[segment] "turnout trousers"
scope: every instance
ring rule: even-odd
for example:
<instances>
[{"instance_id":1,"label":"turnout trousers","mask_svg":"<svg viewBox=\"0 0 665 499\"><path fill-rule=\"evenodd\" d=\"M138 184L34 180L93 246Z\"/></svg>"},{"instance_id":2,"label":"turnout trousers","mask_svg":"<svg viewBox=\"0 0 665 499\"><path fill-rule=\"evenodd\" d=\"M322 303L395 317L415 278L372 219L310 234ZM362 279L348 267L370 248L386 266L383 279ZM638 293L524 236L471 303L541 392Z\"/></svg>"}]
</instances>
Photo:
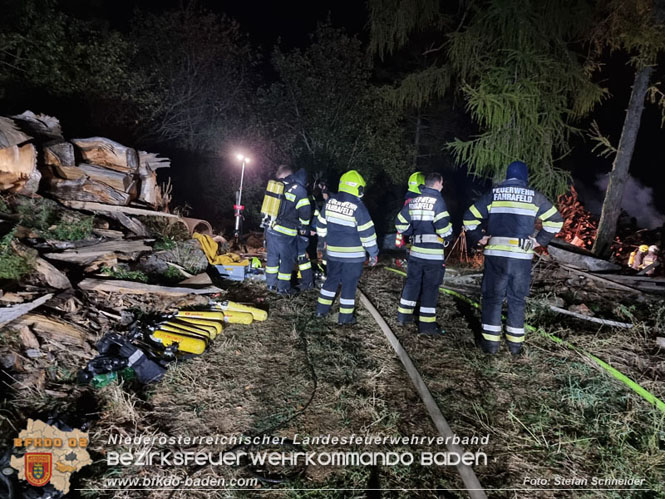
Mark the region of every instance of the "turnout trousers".
<instances>
[{"instance_id":1,"label":"turnout trousers","mask_svg":"<svg viewBox=\"0 0 665 499\"><path fill-rule=\"evenodd\" d=\"M398 309L398 320L403 323L409 323L413 321L413 313L418 301L420 301L419 315L418 317L419 331L423 332L437 329L436 320L436 308L440 287L442 283L445 271L442 260L426 260L415 257L411 254L408 259L407 274Z\"/></svg>"},{"instance_id":2,"label":"turnout trousers","mask_svg":"<svg viewBox=\"0 0 665 499\"><path fill-rule=\"evenodd\" d=\"M363 268L363 262L351 263L328 259L327 264L327 277L320 291L317 306L317 314L325 315L329 312L334 300L339 286L341 285L340 304L338 322L342 324L354 321L353 314L355 306L355 296L358 282L361 276Z\"/></svg>"},{"instance_id":3,"label":"turnout trousers","mask_svg":"<svg viewBox=\"0 0 665 499\"><path fill-rule=\"evenodd\" d=\"M266 285L269 287L276 287L278 291L288 291L291 286L291 277L296 261L297 248L296 247L296 237L282 234L269 229L266 232L267 254L266 271Z\"/></svg>"},{"instance_id":4,"label":"turnout trousers","mask_svg":"<svg viewBox=\"0 0 665 499\"><path fill-rule=\"evenodd\" d=\"M307 251L310 244L310 238L305 236L297 235L296 240L297 258L298 268L300 272L301 279L300 280L300 289L304 290L313 288L313 275L312 264Z\"/></svg>"},{"instance_id":5,"label":"turnout trousers","mask_svg":"<svg viewBox=\"0 0 665 499\"><path fill-rule=\"evenodd\" d=\"M507 300L507 315L505 335L510 352L516 354L520 352L525 338L524 319L526 297L529 292L531 277L531 260L496 256L485 256L484 271L482 283L482 349L489 353L496 353L500 345L502 334L502 320L501 315L504 299Z\"/></svg>"}]
</instances>

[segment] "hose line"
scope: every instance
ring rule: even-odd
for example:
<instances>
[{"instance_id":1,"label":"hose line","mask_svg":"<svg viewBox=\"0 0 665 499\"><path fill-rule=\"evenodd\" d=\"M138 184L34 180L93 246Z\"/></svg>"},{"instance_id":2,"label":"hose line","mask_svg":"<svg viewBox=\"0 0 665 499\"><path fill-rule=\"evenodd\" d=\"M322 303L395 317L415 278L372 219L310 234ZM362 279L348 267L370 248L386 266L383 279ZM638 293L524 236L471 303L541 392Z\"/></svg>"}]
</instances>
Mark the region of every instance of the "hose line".
<instances>
[{"instance_id":1,"label":"hose line","mask_svg":"<svg viewBox=\"0 0 665 499\"><path fill-rule=\"evenodd\" d=\"M618 370L594 355L540 328L525 324L525 329L531 332L535 332L571 350L581 354L591 360L606 371L616 379L620 381L648 402L653 405L665 414L665 403L655 395L639 384ZM480 310L480 304L476 301L456 291L441 286L439 289L443 292L459 299ZM406 277L406 273L402 271L388 267L383 267L387 270L402 276Z\"/></svg>"}]
</instances>

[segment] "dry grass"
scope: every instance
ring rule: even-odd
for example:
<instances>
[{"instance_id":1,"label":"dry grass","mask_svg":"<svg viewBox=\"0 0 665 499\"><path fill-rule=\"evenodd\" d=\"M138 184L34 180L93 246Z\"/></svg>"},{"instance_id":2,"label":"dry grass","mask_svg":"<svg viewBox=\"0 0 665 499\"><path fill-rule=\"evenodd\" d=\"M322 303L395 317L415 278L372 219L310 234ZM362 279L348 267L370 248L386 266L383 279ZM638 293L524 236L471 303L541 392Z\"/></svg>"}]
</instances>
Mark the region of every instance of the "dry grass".
<instances>
[{"instance_id":1,"label":"dry grass","mask_svg":"<svg viewBox=\"0 0 665 499\"><path fill-rule=\"evenodd\" d=\"M356 327L338 327L334 316L324 320L314 318L315 292L288 299L267 295L261 287L249 284L231 286L224 297L256 304L269 310L269 321L248 326L230 325L205 354L172 367L163 381L142 393L117 384L86 393L94 398L95 423L91 431L94 464L77 474L79 487L101 487L106 476L145 476L252 477L247 468L216 467L130 468L106 466L103 454L124 448L105 445L109 435L220 435L264 433L289 437L298 434L433 436L437 433L395 355L369 314L360 307ZM447 332L442 338L419 338L413 328L400 328L396 322L396 309L402 284L401 278L380 269L366 271L361 285L408 350L454 431L460 436L490 435L489 445L481 449L490 457L489 466L475 468L481 482L487 488L521 488L524 476L643 477L655 492L631 497L656 497L665 493L665 420L640 398L580 356L538 335L528 336L526 358L515 363L505 351L490 359L475 349L473 332L479 327L478 311L446 295L439 299L438 319ZM528 320L547 326L550 331L599 355L658 393L662 393L662 357L649 350L654 328L663 328L665 310L654 305L636 306L619 301L597 312L631 314L645 324L629 332L564 321L534 306ZM297 492L292 488L456 488L462 485L454 467L429 468L415 465L408 467L309 467L303 476L277 485L260 484L262 497L341 497L339 492ZM256 497L254 492L196 492L177 491L172 497ZM610 493L541 492L536 497L621 497ZM460 493L388 492L384 497L458 497ZM534 493L493 492L490 497L535 497ZM373 450L405 451L441 450L399 446ZM171 492L157 491L141 493L141 497L166 498ZM220 452L225 448L198 446L186 450ZM338 447L310 446L307 451L345 450ZM533 293L554 293L557 289L542 289L537 281ZM114 492L113 497L137 497L136 492ZM570 291L578 297L583 290L590 301L590 289ZM361 490L344 496L366 497Z\"/></svg>"}]
</instances>

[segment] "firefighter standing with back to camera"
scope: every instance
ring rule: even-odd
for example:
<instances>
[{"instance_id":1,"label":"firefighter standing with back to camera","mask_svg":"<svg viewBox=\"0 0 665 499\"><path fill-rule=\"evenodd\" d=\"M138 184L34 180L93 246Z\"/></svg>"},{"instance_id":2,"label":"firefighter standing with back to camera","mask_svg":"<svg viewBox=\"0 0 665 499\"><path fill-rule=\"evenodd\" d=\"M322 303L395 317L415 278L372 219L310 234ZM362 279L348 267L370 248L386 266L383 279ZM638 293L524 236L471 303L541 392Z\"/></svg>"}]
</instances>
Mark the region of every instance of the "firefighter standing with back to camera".
<instances>
[{"instance_id":1,"label":"firefighter standing with back to camera","mask_svg":"<svg viewBox=\"0 0 665 499\"><path fill-rule=\"evenodd\" d=\"M420 195L411 198L397 216L396 228L399 233L410 237L412 242L408 262L406 282L403 289L398 310L398 321L402 324L413 323L413 313L419 298L420 304L418 321L420 334L436 335L443 333L436 323L436 305L438 298L439 287L442 282L445 270L444 263L444 247L450 242L453 232L449 214L440 192L443 186L443 177L437 173L430 173L425 180L425 185L420 187Z\"/></svg>"},{"instance_id":2,"label":"firefighter standing with back to camera","mask_svg":"<svg viewBox=\"0 0 665 499\"><path fill-rule=\"evenodd\" d=\"M294 174L292 168L282 165L277 172L276 177L284 183L284 190L280 197L279 211L275 219L266 230L267 257L266 270L266 283L269 290L276 290L281 294L292 294L291 283L291 277L298 253L297 238L299 234L308 233L311 216L311 206L306 187L306 172L302 169Z\"/></svg>"},{"instance_id":3,"label":"firefighter standing with back to camera","mask_svg":"<svg viewBox=\"0 0 665 499\"><path fill-rule=\"evenodd\" d=\"M317 306L317 317L322 317L328 314L340 285L341 289L338 324L352 324L356 322L354 314L356 288L362 272L365 259L365 252L369 253L369 266L376 265L379 251L374 226L368 211L361 199L366 184L362 176L355 170L350 170L341 176L339 184L339 192L328 199L321 211L316 224L318 236L326 240L327 277L321 289Z\"/></svg>"},{"instance_id":4,"label":"firefighter standing with back to camera","mask_svg":"<svg viewBox=\"0 0 665 499\"><path fill-rule=\"evenodd\" d=\"M531 263L535 248L547 245L563 225L562 217L555 207L544 195L528 186L528 166L520 161L514 161L508 166L506 180L484 195L468 209L464 216L464 227L471 245L479 243L484 246L484 271L482 285L482 347L485 352L494 354L499 350L502 334L502 321L501 316L503 301L507 298L506 338L509 350L514 355L520 354L525 337L524 322L525 303L531 280ZM533 237L534 227L537 217L542 221L542 229Z\"/></svg>"}]
</instances>

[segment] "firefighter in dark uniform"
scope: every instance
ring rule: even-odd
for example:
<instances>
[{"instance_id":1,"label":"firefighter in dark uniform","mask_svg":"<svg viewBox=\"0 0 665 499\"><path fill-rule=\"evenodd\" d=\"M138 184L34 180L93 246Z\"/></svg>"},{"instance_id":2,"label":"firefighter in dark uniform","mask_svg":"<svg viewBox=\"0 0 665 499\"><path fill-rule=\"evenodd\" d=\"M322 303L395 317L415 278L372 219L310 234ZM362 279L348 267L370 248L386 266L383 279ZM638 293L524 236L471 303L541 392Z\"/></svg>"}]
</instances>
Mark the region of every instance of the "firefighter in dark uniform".
<instances>
[{"instance_id":1,"label":"firefighter in dark uniform","mask_svg":"<svg viewBox=\"0 0 665 499\"><path fill-rule=\"evenodd\" d=\"M354 169L341 176L339 184L339 192L328 199L317 219L317 235L326 240L327 277L320 292L317 307L317 317L323 317L329 312L340 284L341 290L338 324L352 324L356 322L354 315L356 287L362 273L366 252L370 254L369 263L373 267L377 262L378 252L377 239L373 223L367 210L361 199L366 184L362 176Z\"/></svg>"},{"instance_id":2,"label":"firefighter in dark uniform","mask_svg":"<svg viewBox=\"0 0 665 499\"><path fill-rule=\"evenodd\" d=\"M436 323L436 307L439 289L444 275L444 248L452 238L452 226L445 202L440 193L443 186L443 177L437 173L429 173L419 195L410 199L397 216L396 227L399 233L410 237L412 242L407 269L407 277L398 308L398 321L403 324L413 323L413 313L419 299L420 303L418 320L420 333L431 335L442 334Z\"/></svg>"},{"instance_id":3,"label":"firefighter in dark uniform","mask_svg":"<svg viewBox=\"0 0 665 499\"><path fill-rule=\"evenodd\" d=\"M509 350L514 355L520 354L525 337L524 321L525 301L530 287L532 258L536 247L547 245L563 225L562 217L555 207L544 195L528 186L528 174L527 165L519 160L508 165L506 180L484 195L468 209L464 216L464 228L472 246L478 243L484 246L484 272L482 286L482 349L488 353L494 354L499 350L502 334L501 310L505 298L508 306L505 334ZM542 220L542 229L533 237L536 218Z\"/></svg>"},{"instance_id":4,"label":"firefighter in dark uniform","mask_svg":"<svg viewBox=\"0 0 665 499\"><path fill-rule=\"evenodd\" d=\"M281 294L291 294L291 276L298 257L297 239L300 232L308 230L311 218L311 206L306 187L306 172L302 169L294 174L288 167L283 167L277 172L280 179L280 174L285 175L281 179L284 184L284 191L282 195L278 215L266 232L267 252L266 275L266 283L269 290L276 290Z\"/></svg>"}]
</instances>

